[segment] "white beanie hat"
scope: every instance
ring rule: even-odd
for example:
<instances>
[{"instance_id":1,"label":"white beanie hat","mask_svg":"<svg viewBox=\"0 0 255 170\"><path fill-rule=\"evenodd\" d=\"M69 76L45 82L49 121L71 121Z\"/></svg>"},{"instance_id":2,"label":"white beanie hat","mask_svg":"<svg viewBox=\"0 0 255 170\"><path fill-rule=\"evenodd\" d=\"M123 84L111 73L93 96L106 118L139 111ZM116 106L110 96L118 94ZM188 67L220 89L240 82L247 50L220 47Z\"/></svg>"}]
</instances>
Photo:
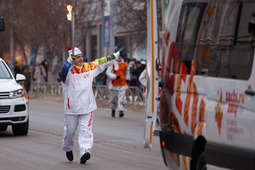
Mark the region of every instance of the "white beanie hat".
<instances>
[{"instance_id":1,"label":"white beanie hat","mask_svg":"<svg viewBox=\"0 0 255 170\"><path fill-rule=\"evenodd\" d=\"M75 56L80 55L83 53L78 49L80 48L75 47L74 50L74 54ZM72 53L72 46L70 46L68 47L68 51L69 57L70 57Z\"/></svg>"},{"instance_id":2,"label":"white beanie hat","mask_svg":"<svg viewBox=\"0 0 255 170\"><path fill-rule=\"evenodd\" d=\"M76 46L74 49L74 54L75 56L83 54L82 53Z\"/></svg>"}]
</instances>

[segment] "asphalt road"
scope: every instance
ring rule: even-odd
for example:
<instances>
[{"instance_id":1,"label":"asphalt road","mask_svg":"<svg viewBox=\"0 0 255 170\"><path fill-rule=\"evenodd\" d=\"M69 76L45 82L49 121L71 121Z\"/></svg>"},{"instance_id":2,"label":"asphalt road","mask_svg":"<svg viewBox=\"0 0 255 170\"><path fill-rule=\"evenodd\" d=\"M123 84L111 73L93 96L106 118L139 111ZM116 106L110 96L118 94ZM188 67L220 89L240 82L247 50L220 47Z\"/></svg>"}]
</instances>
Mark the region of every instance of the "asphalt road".
<instances>
[{"instance_id":1,"label":"asphalt road","mask_svg":"<svg viewBox=\"0 0 255 170\"><path fill-rule=\"evenodd\" d=\"M94 136L94 145L91 154L91 158L85 165L79 164L79 158L77 136L75 138L74 151L74 159L73 163L66 160L65 153L61 148L62 143L63 125L63 104L34 100L30 100L30 128L27 136L13 136L10 125L6 132L0 132L0 170L38 170L79 169L102 170L152 170L167 169L164 164L161 155L159 143L159 138L156 136L153 137L153 146L151 151L143 148L144 114L140 112L133 112L127 111L124 118L110 118L110 109L97 109L95 112L93 128Z\"/></svg>"}]
</instances>

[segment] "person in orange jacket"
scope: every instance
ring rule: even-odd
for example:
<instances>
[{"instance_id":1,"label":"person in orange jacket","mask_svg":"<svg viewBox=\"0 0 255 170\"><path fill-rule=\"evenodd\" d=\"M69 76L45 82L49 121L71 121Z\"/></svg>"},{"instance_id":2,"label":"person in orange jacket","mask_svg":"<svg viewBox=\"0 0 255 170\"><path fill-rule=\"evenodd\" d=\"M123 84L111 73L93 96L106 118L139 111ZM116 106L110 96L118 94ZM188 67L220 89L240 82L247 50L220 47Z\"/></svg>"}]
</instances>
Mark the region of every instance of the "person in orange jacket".
<instances>
[{"instance_id":1,"label":"person in orange jacket","mask_svg":"<svg viewBox=\"0 0 255 170\"><path fill-rule=\"evenodd\" d=\"M117 107L117 99L118 101L119 118L124 116L124 102L126 89L128 88L128 84L130 79L130 71L128 65L128 63L124 62L123 58L121 56L116 60L115 61L113 65L107 68L106 74L109 78L110 79L110 83L109 88L111 92L111 108L112 112L111 116L114 117L115 117L115 111Z\"/></svg>"}]
</instances>

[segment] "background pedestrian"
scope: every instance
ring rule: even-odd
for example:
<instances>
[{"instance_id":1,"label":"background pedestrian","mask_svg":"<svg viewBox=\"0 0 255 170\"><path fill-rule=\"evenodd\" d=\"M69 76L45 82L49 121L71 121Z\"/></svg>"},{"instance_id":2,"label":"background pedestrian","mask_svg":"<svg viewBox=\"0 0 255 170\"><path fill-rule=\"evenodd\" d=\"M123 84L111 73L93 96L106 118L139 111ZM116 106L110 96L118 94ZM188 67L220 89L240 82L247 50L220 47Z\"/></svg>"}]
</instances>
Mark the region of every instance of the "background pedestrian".
<instances>
[{"instance_id":1,"label":"background pedestrian","mask_svg":"<svg viewBox=\"0 0 255 170\"><path fill-rule=\"evenodd\" d=\"M119 57L117 61L116 61L107 69L106 74L109 78L110 79L110 83L109 88L111 92L111 108L112 112L110 116L115 117L115 111L117 107L117 100L118 102L119 117L123 117L124 115L124 102L126 89L128 88L127 84L129 83L130 77L130 71L128 65L122 58L123 57Z\"/></svg>"}]
</instances>

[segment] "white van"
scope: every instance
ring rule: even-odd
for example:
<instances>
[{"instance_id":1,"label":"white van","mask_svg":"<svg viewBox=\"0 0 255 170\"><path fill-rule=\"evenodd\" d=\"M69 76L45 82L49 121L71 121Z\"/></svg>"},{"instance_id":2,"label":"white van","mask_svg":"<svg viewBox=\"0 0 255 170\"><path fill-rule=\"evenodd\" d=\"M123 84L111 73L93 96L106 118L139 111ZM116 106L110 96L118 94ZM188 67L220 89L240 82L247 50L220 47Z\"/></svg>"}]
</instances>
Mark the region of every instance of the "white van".
<instances>
[{"instance_id":1,"label":"white van","mask_svg":"<svg viewBox=\"0 0 255 170\"><path fill-rule=\"evenodd\" d=\"M254 58L255 40L255 0L170 0L166 20L166 25L162 49L162 81L163 85L160 98L160 117L161 125L160 138L163 158L166 165L169 169L202 169L223 168L247 170L255 169L255 62Z\"/></svg>"}]
</instances>

